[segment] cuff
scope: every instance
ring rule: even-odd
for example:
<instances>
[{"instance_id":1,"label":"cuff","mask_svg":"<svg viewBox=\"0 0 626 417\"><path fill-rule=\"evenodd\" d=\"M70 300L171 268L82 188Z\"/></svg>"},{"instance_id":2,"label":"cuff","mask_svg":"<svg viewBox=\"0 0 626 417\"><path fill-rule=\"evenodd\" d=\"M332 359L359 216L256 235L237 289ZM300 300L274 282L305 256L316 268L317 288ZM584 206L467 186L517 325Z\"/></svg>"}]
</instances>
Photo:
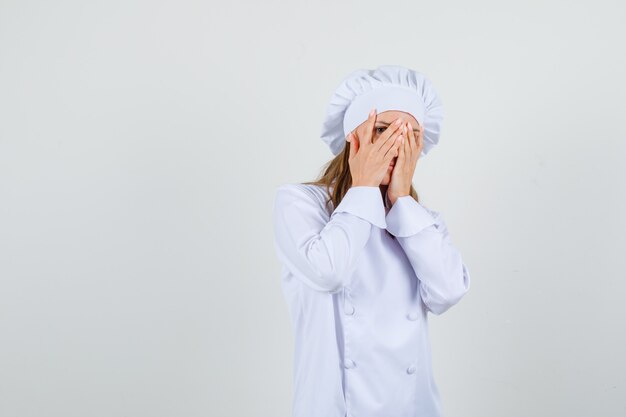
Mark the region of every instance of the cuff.
<instances>
[{"instance_id":1,"label":"cuff","mask_svg":"<svg viewBox=\"0 0 626 417\"><path fill-rule=\"evenodd\" d=\"M389 211L386 216L387 230L393 235L397 237L404 237L416 234L425 228L436 223L435 219L431 213L411 196L407 195L398 198Z\"/></svg>"},{"instance_id":2,"label":"cuff","mask_svg":"<svg viewBox=\"0 0 626 417\"><path fill-rule=\"evenodd\" d=\"M378 186L352 186L346 193L340 203L330 217L336 213L343 212L350 213L363 219L384 230L387 225L385 218L385 209L381 191Z\"/></svg>"}]
</instances>

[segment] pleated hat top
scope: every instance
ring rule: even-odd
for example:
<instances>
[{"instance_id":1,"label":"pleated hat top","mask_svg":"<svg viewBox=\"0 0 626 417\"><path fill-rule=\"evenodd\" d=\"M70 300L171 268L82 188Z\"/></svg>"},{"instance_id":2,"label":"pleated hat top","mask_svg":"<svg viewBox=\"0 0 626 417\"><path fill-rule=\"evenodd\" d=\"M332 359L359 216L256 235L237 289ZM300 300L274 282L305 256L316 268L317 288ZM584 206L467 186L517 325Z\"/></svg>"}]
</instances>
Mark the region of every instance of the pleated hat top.
<instances>
[{"instance_id":1,"label":"pleated hat top","mask_svg":"<svg viewBox=\"0 0 626 417\"><path fill-rule=\"evenodd\" d=\"M423 73L397 65L383 65L373 69L359 69L349 74L336 89L331 98L326 110L321 132L321 140L328 145L334 156L342 152L347 143L346 136L367 119L370 109L375 108L380 113L390 110L402 111L411 114L424 128L424 144L420 158L425 156L439 141L443 116L443 107L439 96L431 82Z\"/></svg>"}]
</instances>

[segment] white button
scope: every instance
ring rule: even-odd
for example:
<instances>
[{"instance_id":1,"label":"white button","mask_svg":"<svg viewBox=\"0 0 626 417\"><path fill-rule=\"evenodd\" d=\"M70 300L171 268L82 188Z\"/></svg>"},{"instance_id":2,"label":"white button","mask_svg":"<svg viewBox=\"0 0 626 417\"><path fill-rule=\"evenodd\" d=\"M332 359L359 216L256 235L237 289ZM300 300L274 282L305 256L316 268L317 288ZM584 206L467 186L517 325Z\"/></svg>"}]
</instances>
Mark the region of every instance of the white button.
<instances>
[{"instance_id":1,"label":"white button","mask_svg":"<svg viewBox=\"0 0 626 417\"><path fill-rule=\"evenodd\" d=\"M344 365L345 368L348 369L354 368L357 365L350 359L346 359Z\"/></svg>"},{"instance_id":2,"label":"white button","mask_svg":"<svg viewBox=\"0 0 626 417\"><path fill-rule=\"evenodd\" d=\"M409 374L413 374L416 370L416 369L415 365L411 364L407 369L406 373L407 372Z\"/></svg>"},{"instance_id":3,"label":"white button","mask_svg":"<svg viewBox=\"0 0 626 417\"><path fill-rule=\"evenodd\" d=\"M354 314L355 310L355 307L353 305L349 305L345 307L345 313L349 315L350 315Z\"/></svg>"},{"instance_id":4,"label":"white button","mask_svg":"<svg viewBox=\"0 0 626 417\"><path fill-rule=\"evenodd\" d=\"M408 319L413 321L418 319L419 316L417 312L412 312L406 315Z\"/></svg>"}]
</instances>

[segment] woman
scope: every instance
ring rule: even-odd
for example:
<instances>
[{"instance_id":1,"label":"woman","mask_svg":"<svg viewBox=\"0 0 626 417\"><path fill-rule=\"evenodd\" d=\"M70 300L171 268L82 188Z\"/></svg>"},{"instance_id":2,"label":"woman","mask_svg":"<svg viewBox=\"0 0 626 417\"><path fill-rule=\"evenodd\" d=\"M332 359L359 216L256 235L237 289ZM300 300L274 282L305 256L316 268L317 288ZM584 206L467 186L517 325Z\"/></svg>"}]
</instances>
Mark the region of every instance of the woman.
<instances>
[{"instance_id":1,"label":"woman","mask_svg":"<svg viewBox=\"0 0 626 417\"><path fill-rule=\"evenodd\" d=\"M331 100L321 135L335 156L317 182L280 185L276 192L273 210L275 245L278 258L282 264L282 289L289 308L295 336L293 417L438 417L442 415L439 393L433 377L428 329L427 312L440 315L458 302L470 288L470 276L458 250L454 247L441 214L420 204L412 180L417 160L438 142L442 116L441 102L431 84L421 73L398 66L381 66L374 70L358 70L349 75L337 89Z\"/></svg>"}]
</instances>

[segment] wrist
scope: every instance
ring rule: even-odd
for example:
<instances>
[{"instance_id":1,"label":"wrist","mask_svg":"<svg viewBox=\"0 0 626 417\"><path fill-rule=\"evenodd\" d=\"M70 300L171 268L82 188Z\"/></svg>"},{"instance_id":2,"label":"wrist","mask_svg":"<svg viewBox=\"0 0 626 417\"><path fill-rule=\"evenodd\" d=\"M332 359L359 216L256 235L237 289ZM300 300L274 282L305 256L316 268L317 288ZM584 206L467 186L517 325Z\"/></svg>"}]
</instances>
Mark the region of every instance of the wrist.
<instances>
[{"instance_id":1,"label":"wrist","mask_svg":"<svg viewBox=\"0 0 626 417\"><path fill-rule=\"evenodd\" d=\"M409 193L405 194L388 194L388 198L391 204L393 205L398 200L396 199L403 197L408 196L411 194Z\"/></svg>"},{"instance_id":2,"label":"wrist","mask_svg":"<svg viewBox=\"0 0 626 417\"><path fill-rule=\"evenodd\" d=\"M379 184L375 184L371 182L369 183L365 181L356 181L358 182L353 182L351 186L353 187L362 186L375 187L379 186Z\"/></svg>"}]
</instances>

